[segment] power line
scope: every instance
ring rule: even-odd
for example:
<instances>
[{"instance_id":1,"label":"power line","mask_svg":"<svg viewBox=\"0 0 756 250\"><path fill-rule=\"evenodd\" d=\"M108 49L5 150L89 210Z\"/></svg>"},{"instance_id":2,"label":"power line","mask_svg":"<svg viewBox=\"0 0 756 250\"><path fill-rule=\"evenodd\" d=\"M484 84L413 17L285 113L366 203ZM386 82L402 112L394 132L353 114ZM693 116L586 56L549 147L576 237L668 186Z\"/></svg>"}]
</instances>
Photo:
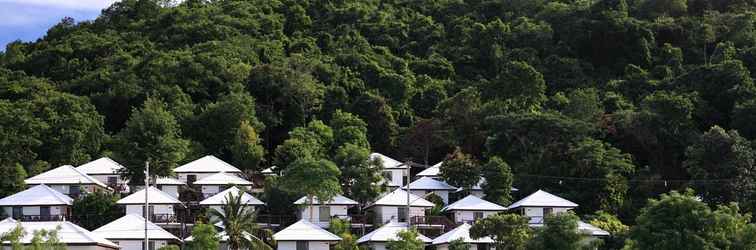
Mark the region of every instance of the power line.
<instances>
[{"instance_id":1,"label":"power line","mask_svg":"<svg viewBox=\"0 0 756 250\"><path fill-rule=\"evenodd\" d=\"M628 179L627 182L638 183L725 183L734 181L737 179L733 179L728 179ZM535 178L561 180L591 181L598 182L606 181L611 180L608 178L599 178L579 177L557 176L542 175L524 174L514 174L513 177Z\"/></svg>"}]
</instances>

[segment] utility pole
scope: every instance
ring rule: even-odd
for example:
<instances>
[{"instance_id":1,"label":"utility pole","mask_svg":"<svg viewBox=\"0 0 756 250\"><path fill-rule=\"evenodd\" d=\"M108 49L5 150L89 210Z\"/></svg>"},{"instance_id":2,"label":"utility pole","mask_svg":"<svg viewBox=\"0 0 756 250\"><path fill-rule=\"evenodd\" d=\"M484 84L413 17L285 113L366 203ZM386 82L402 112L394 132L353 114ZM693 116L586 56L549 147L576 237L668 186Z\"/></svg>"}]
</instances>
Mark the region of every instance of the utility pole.
<instances>
[{"instance_id":1,"label":"utility pole","mask_svg":"<svg viewBox=\"0 0 756 250\"><path fill-rule=\"evenodd\" d=\"M405 162L405 168L407 181L406 190L407 196L406 217L408 225L408 229L411 225L411 219L410 215L411 203L410 196L411 190L410 186L411 180L410 176L411 172L410 171L411 167L410 161L406 161L408 162Z\"/></svg>"},{"instance_id":2,"label":"utility pole","mask_svg":"<svg viewBox=\"0 0 756 250\"><path fill-rule=\"evenodd\" d=\"M149 199L148 201L149 195L148 196L149 190L149 178L150 180L149 173L149 161L148 161L146 162L145 163L145 178L144 182L145 186L144 192L145 190L144 214L145 214L144 233L144 250L149 250L149 242L148 227L150 214L149 213Z\"/></svg>"}]
</instances>

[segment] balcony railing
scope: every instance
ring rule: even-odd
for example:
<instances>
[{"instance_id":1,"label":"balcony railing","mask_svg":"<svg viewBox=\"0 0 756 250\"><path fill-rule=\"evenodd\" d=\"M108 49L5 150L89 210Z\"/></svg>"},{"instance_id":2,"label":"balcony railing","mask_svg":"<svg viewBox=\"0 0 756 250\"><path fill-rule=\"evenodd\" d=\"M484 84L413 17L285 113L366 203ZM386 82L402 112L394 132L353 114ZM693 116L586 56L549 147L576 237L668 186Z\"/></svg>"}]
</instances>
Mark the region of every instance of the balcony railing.
<instances>
[{"instance_id":1,"label":"balcony railing","mask_svg":"<svg viewBox=\"0 0 756 250\"><path fill-rule=\"evenodd\" d=\"M350 220L351 224L372 224L373 220L373 216L365 215L367 214L364 214L360 215L352 215L350 216Z\"/></svg>"},{"instance_id":2,"label":"balcony railing","mask_svg":"<svg viewBox=\"0 0 756 250\"><path fill-rule=\"evenodd\" d=\"M456 223L444 216L414 216L410 218L411 220L411 224L416 225L427 225L432 227L436 226L440 226L446 228L451 229L456 227Z\"/></svg>"},{"instance_id":3,"label":"balcony railing","mask_svg":"<svg viewBox=\"0 0 756 250\"><path fill-rule=\"evenodd\" d=\"M180 221L178 217L174 214L152 214L150 217L150 221L154 223L179 223Z\"/></svg>"},{"instance_id":4,"label":"balcony railing","mask_svg":"<svg viewBox=\"0 0 756 250\"><path fill-rule=\"evenodd\" d=\"M15 219L22 221L28 221L32 222L39 221L62 221L67 220L67 216L61 215L24 215L17 218Z\"/></svg>"},{"instance_id":5,"label":"balcony railing","mask_svg":"<svg viewBox=\"0 0 756 250\"><path fill-rule=\"evenodd\" d=\"M283 227L287 226L296 222L296 217L291 216L277 215L273 215L266 214L262 215L257 215L256 220L258 224L261 224L265 226L272 227Z\"/></svg>"}]
</instances>

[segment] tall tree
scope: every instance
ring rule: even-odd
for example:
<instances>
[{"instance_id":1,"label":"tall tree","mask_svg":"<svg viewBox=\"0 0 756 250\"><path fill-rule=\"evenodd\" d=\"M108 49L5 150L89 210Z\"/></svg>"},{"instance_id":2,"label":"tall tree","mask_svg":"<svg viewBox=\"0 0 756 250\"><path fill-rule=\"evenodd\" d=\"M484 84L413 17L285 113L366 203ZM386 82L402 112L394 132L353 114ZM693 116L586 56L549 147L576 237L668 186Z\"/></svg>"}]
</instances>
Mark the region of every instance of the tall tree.
<instances>
[{"instance_id":1,"label":"tall tree","mask_svg":"<svg viewBox=\"0 0 756 250\"><path fill-rule=\"evenodd\" d=\"M482 168L482 175L485 180L482 186L483 191L485 195L485 199L492 202L504 205L506 205L513 201L511 194L513 180L514 178L511 169L507 163L498 157L492 157Z\"/></svg>"},{"instance_id":2,"label":"tall tree","mask_svg":"<svg viewBox=\"0 0 756 250\"><path fill-rule=\"evenodd\" d=\"M94 230L121 217L123 212L112 208L117 206L116 203L120 198L116 195L107 192L97 191L80 197L73 202L72 213L77 216L76 219L77 224L88 230Z\"/></svg>"},{"instance_id":3,"label":"tall tree","mask_svg":"<svg viewBox=\"0 0 756 250\"><path fill-rule=\"evenodd\" d=\"M380 163L380 159L368 157L370 153L367 149L351 144L347 144L338 148L334 157L334 162L339 168L341 173L340 177L340 181L342 188L347 196L358 201L363 204L372 200L387 190L387 184L382 182L383 164Z\"/></svg>"},{"instance_id":4,"label":"tall tree","mask_svg":"<svg viewBox=\"0 0 756 250\"><path fill-rule=\"evenodd\" d=\"M189 244L191 249L201 250L206 249L218 249L220 245L220 239L217 234L217 232L214 225L207 224L201 223L197 223L192 229L191 236L192 234L193 241Z\"/></svg>"},{"instance_id":5,"label":"tall tree","mask_svg":"<svg viewBox=\"0 0 756 250\"><path fill-rule=\"evenodd\" d=\"M261 162L264 161L264 149L260 143L260 140L258 134L253 126L252 127L248 121L242 121L230 148L234 160L234 164L242 169L254 171L256 172L261 170L260 167Z\"/></svg>"},{"instance_id":6,"label":"tall tree","mask_svg":"<svg viewBox=\"0 0 756 250\"><path fill-rule=\"evenodd\" d=\"M544 221L544 227L538 230L530 244L531 245L530 249L539 250L555 249L564 250L576 250L581 249L581 241L584 237L578 230L578 225L579 217L571 212L565 212L545 216Z\"/></svg>"},{"instance_id":7,"label":"tall tree","mask_svg":"<svg viewBox=\"0 0 756 250\"><path fill-rule=\"evenodd\" d=\"M743 237L754 230L756 226L750 223L750 216L741 214L737 205L731 204L726 206L720 205L714 211L705 203L697 199L692 190L688 190L684 193L673 191L667 194L662 194L659 199L651 199L636 219L636 225L631 228L630 236L625 249L657 249L661 250L674 249L743 249L737 247L748 246L754 246L754 238L747 239Z\"/></svg>"},{"instance_id":8,"label":"tall tree","mask_svg":"<svg viewBox=\"0 0 756 250\"><path fill-rule=\"evenodd\" d=\"M25 180L27 177L27 173L25 169L20 164L16 163L17 164L5 165L0 166L0 171L5 174L5 178L0 179L0 196L5 197L14 194L23 190L26 188Z\"/></svg>"},{"instance_id":9,"label":"tall tree","mask_svg":"<svg viewBox=\"0 0 756 250\"><path fill-rule=\"evenodd\" d=\"M221 211L214 209L209 210L210 216L218 221L211 222L214 224L220 221L223 225L228 239L229 248L233 250L248 249L273 250L273 248L264 241L269 240L271 233L269 230L261 229L256 221L256 214L251 207L248 206L241 200L245 191L241 190L237 194L229 193L225 199L225 204ZM257 237L261 235L265 235L266 239L261 239Z\"/></svg>"},{"instance_id":10,"label":"tall tree","mask_svg":"<svg viewBox=\"0 0 756 250\"><path fill-rule=\"evenodd\" d=\"M690 183L699 193L705 202L712 204L726 204L732 201L739 202L741 206L751 211L756 208L756 204L754 200L756 193L756 153L748 140L740 136L736 130L726 131L718 126L714 126L701 136L697 142L687 148L686 154L687 158L683 164L692 178L704 181L699 182ZM727 181L708 182L704 180L725 180Z\"/></svg>"},{"instance_id":11,"label":"tall tree","mask_svg":"<svg viewBox=\"0 0 756 250\"><path fill-rule=\"evenodd\" d=\"M439 174L441 178L449 184L457 187L461 187L469 191L480 179L481 170L478 162L471 155L463 153L459 147L455 151L448 155L441 166Z\"/></svg>"},{"instance_id":12,"label":"tall tree","mask_svg":"<svg viewBox=\"0 0 756 250\"><path fill-rule=\"evenodd\" d=\"M310 208L310 218L313 218L313 206L315 197L322 202L331 201L334 197L342 192L339 181L340 171L333 162L327 160L299 159L293 163L281 174L285 177L282 181L282 187L291 192L305 194L307 198L307 203Z\"/></svg>"},{"instance_id":13,"label":"tall tree","mask_svg":"<svg viewBox=\"0 0 756 250\"><path fill-rule=\"evenodd\" d=\"M528 224L529 219L528 218L518 214L496 214L477 221L472 226L470 230L470 237L475 239L487 236L491 237L495 242L496 249L509 250L523 250L532 237L532 230Z\"/></svg>"},{"instance_id":14,"label":"tall tree","mask_svg":"<svg viewBox=\"0 0 756 250\"><path fill-rule=\"evenodd\" d=\"M177 122L171 113L167 111L166 105L161 100L154 98L148 98L140 109L134 109L130 119L126 122L126 127L116 135L114 145L114 159L126 166L121 174L133 184L141 184L144 179L144 161L150 161L151 174L158 176L170 176L174 167L185 158L188 148L189 142L182 138Z\"/></svg>"}]
</instances>

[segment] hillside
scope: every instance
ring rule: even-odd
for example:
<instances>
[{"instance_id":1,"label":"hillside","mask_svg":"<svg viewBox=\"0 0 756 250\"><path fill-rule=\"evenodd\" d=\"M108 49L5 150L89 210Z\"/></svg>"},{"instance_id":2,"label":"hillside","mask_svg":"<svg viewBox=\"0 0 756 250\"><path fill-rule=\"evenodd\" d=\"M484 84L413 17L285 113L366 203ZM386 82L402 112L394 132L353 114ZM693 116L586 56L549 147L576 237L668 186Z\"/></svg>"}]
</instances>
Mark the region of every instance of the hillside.
<instances>
[{"instance_id":1,"label":"hillside","mask_svg":"<svg viewBox=\"0 0 756 250\"><path fill-rule=\"evenodd\" d=\"M756 129L756 91L751 74L756 72L756 18L751 1L669 0L497 0L335 0L325 1L293 0L213 1L191 0L167 8L151 0L124 0L103 11L95 21L80 22L66 18L49 30L46 36L35 42L9 44L0 58L0 158L3 172L29 176L63 164L78 165L106 154L132 168L129 174L138 180L144 160L152 159L168 175L172 167L211 153L250 172L289 163L310 144L288 140L292 135L318 140L298 127L324 132L360 117L368 132L360 139L360 129L343 127L335 142L354 141L370 151L432 165L459 148L481 164L496 156L511 166L515 185L525 194L544 188L580 204L579 213L607 210L630 224L648 199L673 190L692 188L710 205L738 202L745 212L756 210L756 172L754 168ZM3 195L17 191L9 177L1 183ZM337 154L335 147L317 149L330 157Z\"/></svg>"}]
</instances>

